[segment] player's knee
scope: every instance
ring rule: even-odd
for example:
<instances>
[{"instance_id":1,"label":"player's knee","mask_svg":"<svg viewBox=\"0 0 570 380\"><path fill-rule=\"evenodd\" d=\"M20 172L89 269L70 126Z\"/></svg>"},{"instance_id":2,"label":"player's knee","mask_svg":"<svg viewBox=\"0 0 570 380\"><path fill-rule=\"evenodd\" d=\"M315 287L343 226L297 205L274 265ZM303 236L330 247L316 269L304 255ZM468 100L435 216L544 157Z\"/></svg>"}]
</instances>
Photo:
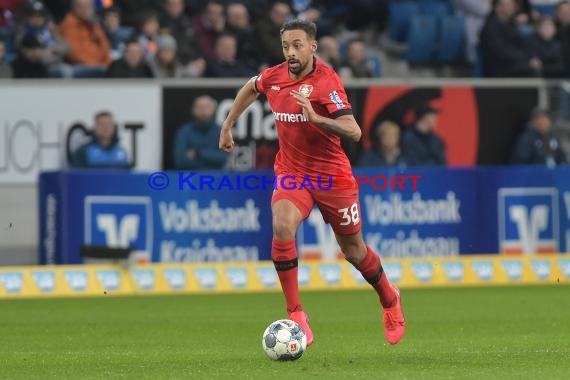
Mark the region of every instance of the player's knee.
<instances>
[{"instance_id":1,"label":"player's knee","mask_svg":"<svg viewBox=\"0 0 570 380\"><path fill-rule=\"evenodd\" d=\"M349 241L351 242L345 242L341 244L341 250L344 255L346 260L352 264L355 265L359 264L362 260L365 254L366 247L358 242L354 241L355 242Z\"/></svg>"},{"instance_id":2,"label":"player's knee","mask_svg":"<svg viewBox=\"0 0 570 380\"><path fill-rule=\"evenodd\" d=\"M273 221L273 229L274 237L280 240L290 240L294 239L296 230L296 224L293 218L288 218L283 217L277 218Z\"/></svg>"}]
</instances>

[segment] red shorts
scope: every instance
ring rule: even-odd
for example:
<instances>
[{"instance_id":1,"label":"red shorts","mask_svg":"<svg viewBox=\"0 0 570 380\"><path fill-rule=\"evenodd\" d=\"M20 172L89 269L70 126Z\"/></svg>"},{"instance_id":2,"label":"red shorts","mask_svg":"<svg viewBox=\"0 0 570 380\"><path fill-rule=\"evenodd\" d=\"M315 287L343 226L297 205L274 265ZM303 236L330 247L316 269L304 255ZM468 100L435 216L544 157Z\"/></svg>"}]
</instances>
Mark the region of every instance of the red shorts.
<instances>
[{"instance_id":1,"label":"red shorts","mask_svg":"<svg viewBox=\"0 0 570 380\"><path fill-rule=\"evenodd\" d=\"M349 189L324 189L321 187L326 187L326 183L319 187L316 180L312 182L314 189L309 186L301 186L302 179L296 180L292 177L283 179L283 177L289 177L280 175L276 179L276 188L273 193L271 204L273 205L278 201L282 199L286 199L293 203L300 211L304 220L308 217L315 204L318 206L326 223L331 225L334 232L339 235L353 235L361 230L361 212L358 194L358 189L356 184ZM285 186L281 186L284 182Z\"/></svg>"}]
</instances>

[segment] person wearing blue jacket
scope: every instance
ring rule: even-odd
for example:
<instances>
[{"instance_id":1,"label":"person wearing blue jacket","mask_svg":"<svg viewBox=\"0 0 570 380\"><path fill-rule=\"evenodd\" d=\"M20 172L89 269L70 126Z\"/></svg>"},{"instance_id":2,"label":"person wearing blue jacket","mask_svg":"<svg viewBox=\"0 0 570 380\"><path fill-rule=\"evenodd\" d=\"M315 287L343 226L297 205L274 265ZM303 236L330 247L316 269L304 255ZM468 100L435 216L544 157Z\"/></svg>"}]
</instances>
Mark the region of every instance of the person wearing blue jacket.
<instances>
[{"instance_id":1,"label":"person wearing blue jacket","mask_svg":"<svg viewBox=\"0 0 570 380\"><path fill-rule=\"evenodd\" d=\"M70 165L75 168L129 168L130 166L127 152L120 144L116 126L113 117L111 113L107 111L100 111L95 116L95 125L92 135L92 140L82 146L73 153Z\"/></svg>"},{"instance_id":2,"label":"person wearing blue jacket","mask_svg":"<svg viewBox=\"0 0 570 380\"><path fill-rule=\"evenodd\" d=\"M173 156L175 168L182 170L221 169L225 167L228 158L228 154L218 149L218 142L220 126L214 120L214 115L216 108L216 102L211 96L204 95L196 98L192 107L192 112L194 120L180 126L175 135Z\"/></svg>"}]
</instances>

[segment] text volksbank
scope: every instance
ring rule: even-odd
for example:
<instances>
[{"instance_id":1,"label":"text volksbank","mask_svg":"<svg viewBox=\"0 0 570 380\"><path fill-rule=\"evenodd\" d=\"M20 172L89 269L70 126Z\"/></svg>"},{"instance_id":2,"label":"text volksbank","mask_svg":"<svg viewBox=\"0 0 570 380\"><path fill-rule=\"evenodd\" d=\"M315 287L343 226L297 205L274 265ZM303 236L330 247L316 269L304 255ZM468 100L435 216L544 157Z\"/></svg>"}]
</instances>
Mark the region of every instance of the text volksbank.
<instances>
[{"instance_id":1,"label":"text volksbank","mask_svg":"<svg viewBox=\"0 0 570 380\"><path fill-rule=\"evenodd\" d=\"M261 228L259 219L260 211L253 200L247 199L243 207L220 207L217 200L212 200L207 207L201 207L197 201L193 200L187 201L184 207L179 207L176 201L164 202L160 202L159 207L163 230L166 232L174 232L178 233L191 232L258 232Z\"/></svg>"},{"instance_id":2,"label":"text volksbank","mask_svg":"<svg viewBox=\"0 0 570 380\"><path fill-rule=\"evenodd\" d=\"M226 245L218 240L221 234L231 233L239 241L249 241L239 238L240 234L261 233L264 221L260 218L261 208L253 199L246 199L243 204L225 208L216 200L211 200L205 204L191 199L182 204L174 201L161 201L158 205L162 229L171 238L162 240L160 244L160 261L169 262L232 261L256 261L260 255L256 245ZM460 209L461 203L454 192L450 191L441 198L423 198L421 193L415 192L404 198L399 194L392 194L386 198L379 195L364 195L363 210L368 226L397 227L396 231L385 231L367 230L365 236L366 242L393 257L416 256L447 255L457 254L459 250L459 240L455 237L421 237L416 230L409 231L409 235L399 228L423 225L450 224L460 224L462 219ZM194 234L192 239L187 238L189 232Z\"/></svg>"},{"instance_id":3,"label":"text volksbank","mask_svg":"<svg viewBox=\"0 0 570 380\"><path fill-rule=\"evenodd\" d=\"M249 233L257 233L261 232L260 210L252 199L246 199L244 204L236 207L221 207L217 200L211 200L206 206L195 200L188 200L182 207L176 201L163 201L158 203L162 229L173 238L161 240L160 245L160 262L209 262L232 261L257 261L259 257L259 251L257 245L239 245L233 244L227 245L219 241L215 234L234 233L238 234ZM193 233L193 239L188 239L188 233ZM246 239L236 239L242 242Z\"/></svg>"}]
</instances>

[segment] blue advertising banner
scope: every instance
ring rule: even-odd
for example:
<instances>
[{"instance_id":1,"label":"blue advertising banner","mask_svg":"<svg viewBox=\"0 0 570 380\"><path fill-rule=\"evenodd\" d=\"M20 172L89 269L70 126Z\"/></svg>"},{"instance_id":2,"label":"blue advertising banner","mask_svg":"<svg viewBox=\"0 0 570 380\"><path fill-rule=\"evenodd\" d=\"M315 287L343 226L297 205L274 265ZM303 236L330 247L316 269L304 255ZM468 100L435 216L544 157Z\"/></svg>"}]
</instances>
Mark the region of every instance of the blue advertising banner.
<instances>
[{"instance_id":1,"label":"blue advertising banner","mask_svg":"<svg viewBox=\"0 0 570 380\"><path fill-rule=\"evenodd\" d=\"M124 171L65 171L44 173L40 177L40 255L42 264L71 264L82 263L79 252L82 245L97 245L132 248L139 261L168 262L258 261L270 259L272 230L270 202L274 184L273 171L234 172L164 173L131 173ZM453 256L461 254L502 253L518 254L556 252L568 252L570 248L570 168L547 169L540 167L486 167L471 169L421 168L407 169L355 169L354 173L360 184L361 219L366 243L387 258ZM299 230L297 238L300 257L336 258L340 253L331 228L326 224L316 207Z\"/></svg>"}]
</instances>

